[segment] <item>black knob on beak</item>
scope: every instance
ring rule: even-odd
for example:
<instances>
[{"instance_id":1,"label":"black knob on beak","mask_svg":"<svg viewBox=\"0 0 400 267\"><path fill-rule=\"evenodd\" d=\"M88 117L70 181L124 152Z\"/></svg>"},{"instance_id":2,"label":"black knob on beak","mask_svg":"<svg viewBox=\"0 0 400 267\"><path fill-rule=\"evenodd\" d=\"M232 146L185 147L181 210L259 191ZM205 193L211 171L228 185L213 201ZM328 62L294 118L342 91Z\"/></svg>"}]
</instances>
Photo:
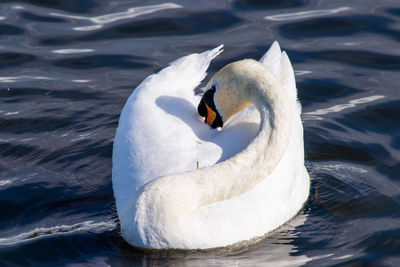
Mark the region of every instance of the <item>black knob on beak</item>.
<instances>
[{"instance_id":1,"label":"black knob on beak","mask_svg":"<svg viewBox=\"0 0 400 267\"><path fill-rule=\"evenodd\" d=\"M212 86L212 88L206 91L203 96L198 106L198 113L203 117L205 117L205 122L210 126L213 128L222 127L223 123L222 118L218 112L215 106L214 99L214 95L216 91L215 86Z\"/></svg>"}]
</instances>

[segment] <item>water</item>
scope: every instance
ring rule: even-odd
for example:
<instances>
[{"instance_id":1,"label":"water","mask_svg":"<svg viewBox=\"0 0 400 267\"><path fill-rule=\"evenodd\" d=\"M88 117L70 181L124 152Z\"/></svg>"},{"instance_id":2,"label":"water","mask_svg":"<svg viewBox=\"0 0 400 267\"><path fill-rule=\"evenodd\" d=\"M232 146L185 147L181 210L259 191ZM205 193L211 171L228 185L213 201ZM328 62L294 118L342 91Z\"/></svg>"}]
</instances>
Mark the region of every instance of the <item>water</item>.
<instances>
[{"instance_id":1,"label":"water","mask_svg":"<svg viewBox=\"0 0 400 267\"><path fill-rule=\"evenodd\" d=\"M131 1L127 0L13 1L2 0L0 7L0 265L132 265L155 266L180 265L213 266L344 265L358 266L366 265L400 266L400 97L398 73L400 69L400 3L396 1L255 1ZM120 236L111 183L111 160L113 139L122 107L132 91L145 77L167 65L170 61L190 53L203 51L223 43L226 51L211 64L210 73L214 73L228 62L246 57L259 58L274 40L278 40L291 59L295 70L299 94L304 114L306 165L312 177L311 193L304 209L296 218L255 245L214 251L143 251L130 247Z\"/></svg>"}]
</instances>

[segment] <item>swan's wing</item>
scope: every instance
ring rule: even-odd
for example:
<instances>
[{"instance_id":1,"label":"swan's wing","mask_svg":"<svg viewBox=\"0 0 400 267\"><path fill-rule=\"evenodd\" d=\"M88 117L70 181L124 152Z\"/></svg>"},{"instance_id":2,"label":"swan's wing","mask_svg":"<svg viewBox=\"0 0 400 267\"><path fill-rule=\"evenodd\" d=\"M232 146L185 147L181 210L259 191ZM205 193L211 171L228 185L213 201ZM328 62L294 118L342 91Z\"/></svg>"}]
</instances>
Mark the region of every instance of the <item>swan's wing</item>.
<instances>
[{"instance_id":1,"label":"swan's wing","mask_svg":"<svg viewBox=\"0 0 400 267\"><path fill-rule=\"evenodd\" d=\"M268 51L264 54L260 60L260 62L267 66L275 75L280 81L282 86L285 90L288 96L295 101L297 101L297 92L294 72L290 61L285 51L282 53L278 42L276 40L271 46Z\"/></svg>"},{"instance_id":2,"label":"swan's wing","mask_svg":"<svg viewBox=\"0 0 400 267\"><path fill-rule=\"evenodd\" d=\"M201 141L210 133L210 127L200 120L197 110L197 105L200 97L194 95L193 89L199 85L206 75L206 71L212 59L222 52L222 45L216 48L200 54L194 54L186 56L175 61L166 68L157 73L146 78L134 91L125 104L120 117L113 148L113 186L118 213L122 211L127 201L136 191L141 186L157 177L166 175L170 173L181 172L196 168L197 160L201 166L217 162L222 149L213 143Z\"/></svg>"}]
</instances>

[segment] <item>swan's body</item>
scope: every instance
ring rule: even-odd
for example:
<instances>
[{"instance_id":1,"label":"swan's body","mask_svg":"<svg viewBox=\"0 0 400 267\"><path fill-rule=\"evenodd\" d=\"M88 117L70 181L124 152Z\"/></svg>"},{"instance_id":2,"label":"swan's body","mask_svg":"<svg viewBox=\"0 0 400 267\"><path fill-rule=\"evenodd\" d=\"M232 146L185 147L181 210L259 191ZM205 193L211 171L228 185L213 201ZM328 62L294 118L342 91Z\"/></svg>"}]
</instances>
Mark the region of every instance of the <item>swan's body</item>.
<instances>
[{"instance_id":1,"label":"swan's body","mask_svg":"<svg viewBox=\"0 0 400 267\"><path fill-rule=\"evenodd\" d=\"M193 94L193 90L204 77L211 59L220 53L220 48L182 58L157 74L146 79L134 92L124 107L115 139L113 155L113 186L122 235L132 245L147 248L177 248L190 249L220 247L261 236L275 229L297 214L308 197L309 187L309 177L304 165L303 131L293 71L285 53L281 53L278 44L274 44L259 63L253 60L243 60L226 66L212 78L207 87L216 86L215 105L221 114L224 123L228 122L221 131L214 130L200 121L195 108L200 99ZM253 103L258 111L251 107L228 121L235 113ZM204 168L197 169L197 163Z\"/></svg>"}]
</instances>

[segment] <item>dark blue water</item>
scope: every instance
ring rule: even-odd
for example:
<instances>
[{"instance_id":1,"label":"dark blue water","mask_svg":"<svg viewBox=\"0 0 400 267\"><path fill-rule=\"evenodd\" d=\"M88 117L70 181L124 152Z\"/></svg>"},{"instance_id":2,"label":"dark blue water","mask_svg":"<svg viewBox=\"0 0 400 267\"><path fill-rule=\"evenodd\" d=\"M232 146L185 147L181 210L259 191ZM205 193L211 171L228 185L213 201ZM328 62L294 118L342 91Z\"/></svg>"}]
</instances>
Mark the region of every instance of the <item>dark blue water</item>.
<instances>
[{"instance_id":1,"label":"dark blue water","mask_svg":"<svg viewBox=\"0 0 400 267\"><path fill-rule=\"evenodd\" d=\"M310 1L290 0L256 1L165 1L95 0L26 0L14 1L2 0L0 7L0 266L18 265L167 266L271 266L290 265L328 266L335 265L362 266L400 266L400 89L399 82L400 60L400 1ZM306 165L312 177L311 195L304 210L293 220L253 246L210 251L143 251L130 247L120 236L111 183L112 146L120 112L127 98L142 79L179 57L211 48L223 43L226 51L211 64L211 74L230 61L248 57L259 58L274 40L278 40L292 60L304 114Z\"/></svg>"}]
</instances>

